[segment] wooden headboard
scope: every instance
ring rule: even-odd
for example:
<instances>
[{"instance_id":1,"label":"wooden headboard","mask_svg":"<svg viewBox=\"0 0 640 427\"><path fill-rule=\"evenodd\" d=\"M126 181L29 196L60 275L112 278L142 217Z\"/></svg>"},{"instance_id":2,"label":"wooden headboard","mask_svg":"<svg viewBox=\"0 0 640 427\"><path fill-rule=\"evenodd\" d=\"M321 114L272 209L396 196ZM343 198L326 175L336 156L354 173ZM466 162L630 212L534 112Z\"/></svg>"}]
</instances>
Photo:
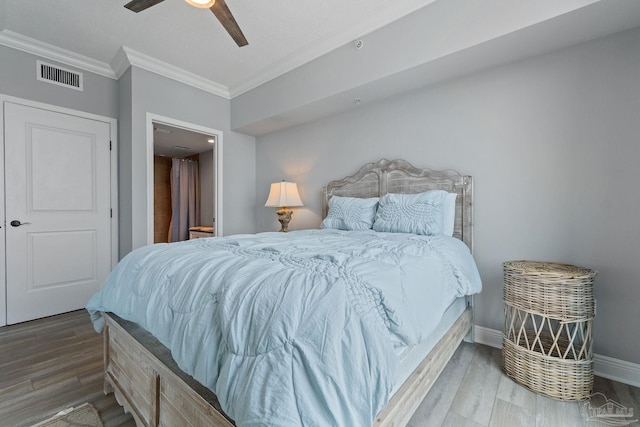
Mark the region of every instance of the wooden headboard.
<instances>
[{"instance_id":1,"label":"wooden headboard","mask_svg":"<svg viewBox=\"0 0 640 427\"><path fill-rule=\"evenodd\" d=\"M454 236L466 243L472 251L472 234L473 229L472 214L472 177L463 175L453 170L436 171L429 169L421 169L413 166L405 160L391 160L382 159L377 162L364 165L355 174L339 180L331 181L323 190L322 215L324 219L328 212L328 201L333 195L363 198L380 197L388 193L403 193L410 194L439 189L458 194L456 201L456 214L454 230Z\"/></svg>"}]
</instances>

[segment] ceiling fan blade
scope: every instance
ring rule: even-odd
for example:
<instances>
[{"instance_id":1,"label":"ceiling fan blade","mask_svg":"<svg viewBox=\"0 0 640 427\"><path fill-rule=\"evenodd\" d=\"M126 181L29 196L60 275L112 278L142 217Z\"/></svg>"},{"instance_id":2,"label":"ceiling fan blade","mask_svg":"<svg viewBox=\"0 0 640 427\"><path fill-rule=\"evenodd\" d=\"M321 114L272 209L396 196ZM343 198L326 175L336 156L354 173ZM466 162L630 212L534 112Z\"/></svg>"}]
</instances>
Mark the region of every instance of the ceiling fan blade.
<instances>
[{"instance_id":1,"label":"ceiling fan blade","mask_svg":"<svg viewBox=\"0 0 640 427\"><path fill-rule=\"evenodd\" d=\"M216 0L215 4L210 9L239 47L248 45L248 42L245 37L224 0Z\"/></svg>"},{"instance_id":2,"label":"ceiling fan blade","mask_svg":"<svg viewBox=\"0 0 640 427\"><path fill-rule=\"evenodd\" d=\"M132 0L124 6L126 8L132 11L137 13L157 4L165 0Z\"/></svg>"}]
</instances>

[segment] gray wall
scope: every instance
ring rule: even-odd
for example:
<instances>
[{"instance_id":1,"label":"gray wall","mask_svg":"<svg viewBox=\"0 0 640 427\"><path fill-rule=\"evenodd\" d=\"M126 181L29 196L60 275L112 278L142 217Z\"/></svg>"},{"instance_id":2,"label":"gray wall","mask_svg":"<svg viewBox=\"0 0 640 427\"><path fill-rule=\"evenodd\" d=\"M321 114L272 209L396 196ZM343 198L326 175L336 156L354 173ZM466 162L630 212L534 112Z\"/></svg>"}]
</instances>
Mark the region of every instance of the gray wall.
<instances>
[{"instance_id":1,"label":"gray wall","mask_svg":"<svg viewBox=\"0 0 640 427\"><path fill-rule=\"evenodd\" d=\"M147 191L146 116L147 112L223 131L223 162L224 234L250 233L255 231L255 138L230 131L229 100L136 67L131 67L131 126L130 133L122 133L120 151L121 166L130 170L120 172L121 181L120 187L130 189L130 194L120 194L120 205L131 206L130 212L121 207L120 212L125 214L120 218L121 258L128 250L147 245ZM121 100L127 96L121 92Z\"/></svg>"},{"instance_id":2,"label":"gray wall","mask_svg":"<svg viewBox=\"0 0 640 427\"><path fill-rule=\"evenodd\" d=\"M118 102L120 115L118 125L118 167L119 231L119 256L122 257L132 250L132 223L130 219L132 216L132 186L131 188L133 166L131 153L132 145L132 71L130 67L118 80Z\"/></svg>"},{"instance_id":3,"label":"gray wall","mask_svg":"<svg viewBox=\"0 0 640 427\"><path fill-rule=\"evenodd\" d=\"M290 229L317 227L320 221L320 191L325 182L354 173L361 164L383 158L404 158L419 167L454 168L475 178L475 255L485 288L477 300L477 325L502 330L502 261L517 259L553 260L595 268L599 271L595 286L598 309L595 324L595 353L640 364L640 337L639 322L640 228L637 224L640 200L637 184L640 179L640 114L640 29L623 33L450 81L327 119L257 138L256 179L257 231L278 230L274 210L263 207L270 183L284 178L298 183L305 207L296 209Z\"/></svg>"},{"instance_id":4,"label":"gray wall","mask_svg":"<svg viewBox=\"0 0 640 427\"><path fill-rule=\"evenodd\" d=\"M85 71L4 46L0 44L0 93L21 98L77 110L113 118L118 118L118 99L117 82L113 79ZM79 91L48 83L37 80L36 60L39 59L83 74L83 80L84 91Z\"/></svg>"}]
</instances>

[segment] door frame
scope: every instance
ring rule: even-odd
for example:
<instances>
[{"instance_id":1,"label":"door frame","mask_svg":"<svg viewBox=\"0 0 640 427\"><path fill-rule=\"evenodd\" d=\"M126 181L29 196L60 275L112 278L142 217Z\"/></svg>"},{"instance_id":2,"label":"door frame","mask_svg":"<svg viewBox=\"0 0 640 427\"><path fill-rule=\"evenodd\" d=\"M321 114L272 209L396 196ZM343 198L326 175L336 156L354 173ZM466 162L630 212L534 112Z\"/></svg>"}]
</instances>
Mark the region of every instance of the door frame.
<instances>
[{"instance_id":1,"label":"door frame","mask_svg":"<svg viewBox=\"0 0 640 427\"><path fill-rule=\"evenodd\" d=\"M115 267L119 259L119 249L118 234L119 230L118 211L118 165L117 158L118 137L117 119L55 105L25 99L7 95L0 93L0 140L2 144L0 152L0 162L3 172L0 176L0 209L1 223L0 238L0 326L5 326L7 320L6 303L7 288L6 277L6 233L6 221L4 175L4 150L5 138L4 105L8 102L25 106L107 123L110 127L110 139L111 143L110 160L110 194L111 216L110 228L111 234L111 268Z\"/></svg>"},{"instance_id":2,"label":"door frame","mask_svg":"<svg viewBox=\"0 0 640 427\"><path fill-rule=\"evenodd\" d=\"M214 214L215 219L214 230L214 236L223 236L223 211L222 207L223 195L223 132L219 130L148 112L147 111L146 117L147 169L147 244L154 244L154 129L154 123L166 125L208 135L215 138L215 142L213 150L215 173L215 182L213 186Z\"/></svg>"}]
</instances>

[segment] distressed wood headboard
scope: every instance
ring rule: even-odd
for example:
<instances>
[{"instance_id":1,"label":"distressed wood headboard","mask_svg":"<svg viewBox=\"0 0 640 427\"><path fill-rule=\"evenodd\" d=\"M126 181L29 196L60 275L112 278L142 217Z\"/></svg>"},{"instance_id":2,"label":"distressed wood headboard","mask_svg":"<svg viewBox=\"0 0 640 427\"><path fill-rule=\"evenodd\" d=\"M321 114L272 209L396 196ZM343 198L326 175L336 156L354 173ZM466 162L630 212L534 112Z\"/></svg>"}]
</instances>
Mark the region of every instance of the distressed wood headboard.
<instances>
[{"instance_id":1,"label":"distressed wood headboard","mask_svg":"<svg viewBox=\"0 0 640 427\"><path fill-rule=\"evenodd\" d=\"M473 231L472 212L473 208L472 197L472 177L463 175L453 170L436 171L429 169L421 169L413 166L405 160L389 160L383 159L376 162L367 164L360 168L355 174L339 180L332 181L323 189L322 212L322 218L325 218L328 212L328 203L330 198L335 195L361 198L380 197L388 193L401 193L410 194L439 189L458 194L456 201L456 214L454 230L454 236L466 243L472 251L472 239Z\"/></svg>"}]
</instances>

